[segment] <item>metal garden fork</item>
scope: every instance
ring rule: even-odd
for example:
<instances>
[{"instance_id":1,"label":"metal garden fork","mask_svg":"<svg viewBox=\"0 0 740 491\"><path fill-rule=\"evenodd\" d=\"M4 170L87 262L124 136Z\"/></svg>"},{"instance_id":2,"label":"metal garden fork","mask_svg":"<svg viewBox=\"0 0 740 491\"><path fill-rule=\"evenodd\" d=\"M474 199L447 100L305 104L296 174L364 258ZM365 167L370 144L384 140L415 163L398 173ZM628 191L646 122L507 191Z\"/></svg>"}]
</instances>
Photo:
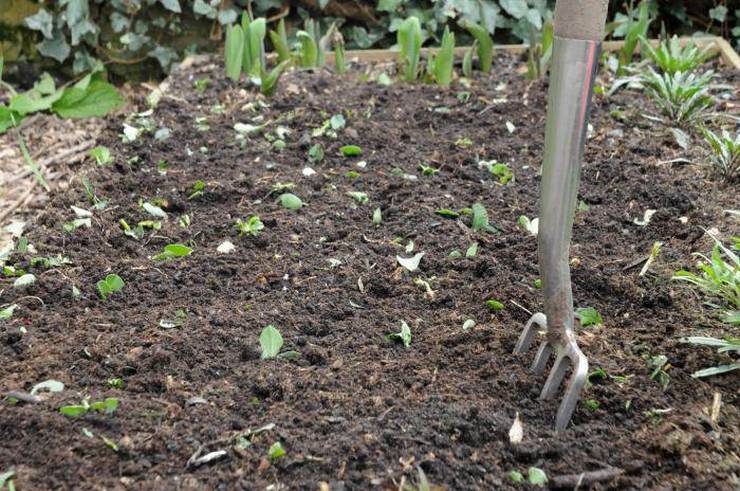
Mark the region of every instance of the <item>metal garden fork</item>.
<instances>
[{"instance_id":1,"label":"metal garden fork","mask_svg":"<svg viewBox=\"0 0 740 491\"><path fill-rule=\"evenodd\" d=\"M541 392L540 399L550 399L555 396L572 363L572 371L556 416L556 429L566 429L587 379L588 360L577 345L574 329L574 314L569 262L569 249L593 84L597 68L608 0L558 0L555 12L555 35L549 83L547 116L539 215L538 254L544 297L544 313L536 313L528 321L514 349L515 354L529 349L537 330L546 329L546 338L540 345L532 365L535 374L541 375L554 352L555 361Z\"/></svg>"}]
</instances>

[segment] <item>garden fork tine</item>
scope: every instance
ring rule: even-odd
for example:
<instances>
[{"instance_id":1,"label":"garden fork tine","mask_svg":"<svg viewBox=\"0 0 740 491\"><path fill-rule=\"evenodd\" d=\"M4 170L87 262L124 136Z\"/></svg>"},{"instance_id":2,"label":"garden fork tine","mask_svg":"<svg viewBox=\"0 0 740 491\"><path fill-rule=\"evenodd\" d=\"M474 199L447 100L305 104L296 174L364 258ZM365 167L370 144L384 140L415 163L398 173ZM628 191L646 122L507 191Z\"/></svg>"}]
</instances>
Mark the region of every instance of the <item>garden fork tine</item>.
<instances>
[{"instance_id":1,"label":"garden fork tine","mask_svg":"<svg viewBox=\"0 0 740 491\"><path fill-rule=\"evenodd\" d=\"M559 0L556 5L555 22L555 35L551 68L539 216L538 249L539 264L543 288L545 314L537 313L532 316L518 340L514 353L521 353L528 349L538 329L546 329L546 335L537 352L531 368L536 375L542 374L552 354L556 354L555 361L541 392L540 399L550 399L555 397L571 363L573 368L557 413L556 428L561 431L567 427L587 378L588 361L577 345L574 329L575 322L569 264L569 247L580 176L581 162L586 133L593 84L596 72L607 2L603 0Z\"/></svg>"}]
</instances>

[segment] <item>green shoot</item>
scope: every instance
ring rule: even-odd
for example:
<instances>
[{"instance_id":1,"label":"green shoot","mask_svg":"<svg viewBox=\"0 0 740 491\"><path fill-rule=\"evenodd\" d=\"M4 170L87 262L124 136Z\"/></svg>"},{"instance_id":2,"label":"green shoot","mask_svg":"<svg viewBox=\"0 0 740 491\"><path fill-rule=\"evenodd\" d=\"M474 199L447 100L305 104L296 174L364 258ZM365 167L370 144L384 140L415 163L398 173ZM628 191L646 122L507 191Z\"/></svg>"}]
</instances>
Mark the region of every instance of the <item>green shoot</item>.
<instances>
[{"instance_id":1,"label":"green shoot","mask_svg":"<svg viewBox=\"0 0 740 491\"><path fill-rule=\"evenodd\" d=\"M473 45L466 51L463 58L462 67L463 76L468 79L472 77L472 65L473 55L478 45L477 41L474 41Z\"/></svg>"},{"instance_id":2,"label":"green shoot","mask_svg":"<svg viewBox=\"0 0 740 491\"><path fill-rule=\"evenodd\" d=\"M710 257L697 253L693 254L702 259L696 266L702 272L698 274L683 270L677 272L673 275L672 280L684 281L697 288L707 295L720 301L720 305L712 305L723 310L723 321L736 324L740 310L740 259L732 250L715 237L710 235L715 243Z\"/></svg>"},{"instance_id":3,"label":"green shoot","mask_svg":"<svg viewBox=\"0 0 740 491\"><path fill-rule=\"evenodd\" d=\"M478 24L468 21L464 21L462 27L466 29L475 39L474 47L476 47L480 70L485 73L489 73L491 69L493 58L493 41L486 29ZM472 63L472 54L471 56L471 65Z\"/></svg>"},{"instance_id":4,"label":"green shoot","mask_svg":"<svg viewBox=\"0 0 740 491\"><path fill-rule=\"evenodd\" d=\"M582 327L586 327L590 326L597 327L603 324L603 320L601 314L597 310L592 307L588 307L584 308L577 308L575 311L575 315L579 320Z\"/></svg>"},{"instance_id":5,"label":"green shoot","mask_svg":"<svg viewBox=\"0 0 740 491\"><path fill-rule=\"evenodd\" d=\"M335 30L333 41L334 47L335 69L336 73L341 74L346 73L346 67L345 46L344 39L339 30Z\"/></svg>"},{"instance_id":6,"label":"green shoot","mask_svg":"<svg viewBox=\"0 0 740 491\"><path fill-rule=\"evenodd\" d=\"M281 18L278 24L277 31L271 30L268 33L274 49L278 56L278 63L281 63L285 61L291 61L292 59L291 51L288 42L287 33L284 18Z\"/></svg>"},{"instance_id":7,"label":"green shoot","mask_svg":"<svg viewBox=\"0 0 740 491\"><path fill-rule=\"evenodd\" d=\"M657 241L653 244L650 255L643 266L638 276L644 276L648 271L650 267L657 258L660 252L663 242Z\"/></svg>"},{"instance_id":8,"label":"green shoot","mask_svg":"<svg viewBox=\"0 0 740 491\"><path fill-rule=\"evenodd\" d=\"M386 335L386 339L390 341L396 341L402 343L404 347L408 348L411 344L412 338L410 329L408 325L405 321L401 321L401 328L400 332L394 333L390 333Z\"/></svg>"},{"instance_id":9,"label":"green shoot","mask_svg":"<svg viewBox=\"0 0 740 491\"><path fill-rule=\"evenodd\" d=\"M243 59L244 41L244 33L240 25L226 27L226 37L224 51L224 55L225 69L227 77L234 81L238 81L241 75Z\"/></svg>"},{"instance_id":10,"label":"green shoot","mask_svg":"<svg viewBox=\"0 0 740 491\"><path fill-rule=\"evenodd\" d=\"M670 369L670 365L668 362L668 358L664 355L660 355L652 357L648 360L648 364L652 371L650 377L651 380L655 380L663 387L664 391L668 386L670 382L670 375L666 372Z\"/></svg>"},{"instance_id":11,"label":"green shoot","mask_svg":"<svg viewBox=\"0 0 740 491\"><path fill-rule=\"evenodd\" d=\"M243 36L244 46L242 52L242 68L244 72L250 76L260 76L265 66L265 55L264 40L266 32L266 22L265 18L258 18L251 21L247 12L243 12L241 22L241 27L243 31Z\"/></svg>"},{"instance_id":12,"label":"green shoot","mask_svg":"<svg viewBox=\"0 0 740 491\"><path fill-rule=\"evenodd\" d=\"M262 331L259 337L259 341L261 348L261 359L265 360L270 359L278 358L293 359L301 355L296 351L288 351L282 352L280 351L283 345L283 338L279 331L272 325L267 325Z\"/></svg>"},{"instance_id":13,"label":"green shoot","mask_svg":"<svg viewBox=\"0 0 740 491\"><path fill-rule=\"evenodd\" d=\"M715 74L710 70L700 75L691 72L687 73L677 72L673 74L666 73L659 75L650 66L647 71L641 75L641 80L649 96L655 101L662 113L674 123L681 124L691 124L705 118L708 111L715 105L716 101L709 91L709 84Z\"/></svg>"},{"instance_id":14,"label":"green shoot","mask_svg":"<svg viewBox=\"0 0 740 491\"><path fill-rule=\"evenodd\" d=\"M109 274L103 279L98 281L96 285L102 300L106 300L111 294L120 291L125 285L125 284L121 277L116 274Z\"/></svg>"},{"instance_id":15,"label":"green shoot","mask_svg":"<svg viewBox=\"0 0 740 491\"><path fill-rule=\"evenodd\" d=\"M732 338L720 339L709 337L689 337L681 340L683 342L698 345L708 346L717 348L718 353L740 352L740 338ZM734 363L721 365L700 370L692 374L692 377L697 378L706 377L729 372L735 370L740 370L740 363Z\"/></svg>"},{"instance_id":16,"label":"green shoot","mask_svg":"<svg viewBox=\"0 0 740 491\"><path fill-rule=\"evenodd\" d=\"M544 486L548 481L546 474L542 469L535 467L529 467L528 472L527 478L529 483L536 486Z\"/></svg>"},{"instance_id":17,"label":"green shoot","mask_svg":"<svg viewBox=\"0 0 740 491\"><path fill-rule=\"evenodd\" d=\"M730 133L723 129L719 135L706 128L701 127L705 142L709 145L710 149L709 158L711 164L719 171L722 176L731 181L740 177L740 132L736 132L734 138Z\"/></svg>"},{"instance_id":18,"label":"green shoot","mask_svg":"<svg viewBox=\"0 0 740 491\"><path fill-rule=\"evenodd\" d=\"M269 72L262 70L260 80L260 90L263 95L270 96L274 94L277 87L277 83L284 72L290 65L291 61L289 59L281 62Z\"/></svg>"},{"instance_id":19,"label":"green shoot","mask_svg":"<svg viewBox=\"0 0 740 491\"><path fill-rule=\"evenodd\" d=\"M101 166L106 165L112 162L113 158L111 152L109 148L104 146L97 146L89 151L89 155L95 159L97 164Z\"/></svg>"},{"instance_id":20,"label":"green shoot","mask_svg":"<svg viewBox=\"0 0 740 491\"><path fill-rule=\"evenodd\" d=\"M152 257L153 261L166 261L172 259L183 257L187 256L191 254L193 250L189 247L182 244L169 244L164 247L162 252Z\"/></svg>"},{"instance_id":21,"label":"green shoot","mask_svg":"<svg viewBox=\"0 0 740 491\"><path fill-rule=\"evenodd\" d=\"M441 47L434 58L433 67L433 78L438 85L446 87L450 85L453 76L454 56L455 38L454 33L450 33L449 26L445 26L445 28L441 43Z\"/></svg>"},{"instance_id":22,"label":"green shoot","mask_svg":"<svg viewBox=\"0 0 740 491\"><path fill-rule=\"evenodd\" d=\"M700 50L693 41L689 41L682 47L678 37L674 35L671 39L662 39L658 46L654 48L644 36L640 36L641 51L643 59L648 59L658 67L661 72L672 74L679 72L686 73L694 70L700 66L709 56L712 46L708 45L703 49Z\"/></svg>"},{"instance_id":23,"label":"green shoot","mask_svg":"<svg viewBox=\"0 0 740 491\"><path fill-rule=\"evenodd\" d=\"M472 230L478 232L482 231L487 232L499 232L496 228L490 225L488 217L488 213L483 205L479 203L475 203L472 207L472 217L471 226Z\"/></svg>"},{"instance_id":24,"label":"green shoot","mask_svg":"<svg viewBox=\"0 0 740 491\"><path fill-rule=\"evenodd\" d=\"M427 166L423 164L419 164L419 168L424 176L433 176L437 173L440 171L438 170L440 169L429 166Z\"/></svg>"},{"instance_id":25,"label":"green shoot","mask_svg":"<svg viewBox=\"0 0 740 491\"><path fill-rule=\"evenodd\" d=\"M303 67L318 67L318 45L315 39L306 31L298 31L296 35L301 44L300 57L300 65Z\"/></svg>"},{"instance_id":26,"label":"green shoot","mask_svg":"<svg viewBox=\"0 0 740 491\"><path fill-rule=\"evenodd\" d=\"M397 42L399 50L399 63L401 67L401 72L404 73L404 77L407 82L411 82L416 80L419 74L420 56L422 40L421 24L418 18L413 16L404 20L400 25L397 32Z\"/></svg>"},{"instance_id":27,"label":"green shoot","mask_svg":"<svg viewBox=\"0 0 740 491\"><path fill-rule=\"evenodd\" d=\"M633 55L641 38L646 36L649 26L652 21L649 14L649 10L650 0L642 0L639 5L635 21L635 13L631 1L627 13L628 23L624 43L619 53L619 62L617 72L618 76L624 75L624 67L631 63Z\"/></svg>"},{"instance_id":28,"label":"green shoot","mask_svg":"<svg viewBox=\"0 0 740 491\"><path fill-rule=\"evenodd\" d=\"M119 405L119 400L116 398L107 398L104 400L89 403L87 398L81 401L81 404L77 405L69 405L60 407L59 412L65 416L74 417L82 416L91 411L104 413L109 415L114 413L117 409Z\"/></svg>"},{"instance_id":29,"label":"green shoot","mask_svg":"<svg viewBox=\"0 0 740 491\"><path fill-rule=\"evenodd\" d=\"M285 193L280 195L279 199L283 207L290 210L297 210L303 207L303 203L301 199L297 196L291 193Z\"/></svg>"},{"instance_id":30,"label":"green shoot","mask_svg":"<svg viewBox=\"0 0 740 491\"><path fill-rule=\"evenodd\" d=\"M254 236L258 236L264 228L264 224L263 223L258 216L251 216L245 223L241 219L237 219L236 223L236 227L239 233L239 237L242 237L246 235Z\"/></svg>"},{"instance_id":31,"label":"green shoot","mask_svg":"<svg viewBox=\"0 0 740 491\"><path fill-rule=\"evenodd\" d=\"M279 441L272 444L268 451L268 455L271 460L275 460L285 455L286 452Z\"/></svg>"},{"instance_id":32,"label":"green shoot","mask_svg":"<svg viewBox=\"0 0 740 491\"><path fill-rule=\"evenodd\" d=\"M534 42L537 36L533 26L529 23L530 33L530 44L528 49L527 78L531 80L538 79L544 76L551 58L554 39L554 31L552 21L548 19L543 26L540 43Z\"/></svg>"}]
</instances>

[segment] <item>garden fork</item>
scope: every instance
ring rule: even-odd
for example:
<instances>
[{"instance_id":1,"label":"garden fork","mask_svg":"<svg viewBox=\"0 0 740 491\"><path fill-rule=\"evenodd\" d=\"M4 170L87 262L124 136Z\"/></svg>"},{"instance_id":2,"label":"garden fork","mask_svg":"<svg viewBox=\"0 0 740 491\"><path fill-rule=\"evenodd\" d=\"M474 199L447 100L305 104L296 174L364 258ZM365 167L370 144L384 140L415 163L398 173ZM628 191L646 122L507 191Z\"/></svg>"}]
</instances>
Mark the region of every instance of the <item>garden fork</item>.
<instances>
[{"instance_id":1,"label":"garden fork","mask_svg":"<svg viewBox=\"0 0 740 491\"><path fill-rule=\"evenodd\" d=\"M515 354L529 349L537 330L546 329L545 340L541 343L531 368L537 376L543 373L551 355L555 353L555 361L541 392L540 399L551 399L556 395L571 363L572 369L556 419L556 428L562 431L568 424L587 378L588 361L577 345L574 329L574 316L569 261L569 249L591 98L605 22L608 0L557 0L555 14L555 35L549 81L545 142L540 199L538 242L539 265L544 296L544 313L536 313L528 321L514 349Z\"/></svg>"}]
</instances>

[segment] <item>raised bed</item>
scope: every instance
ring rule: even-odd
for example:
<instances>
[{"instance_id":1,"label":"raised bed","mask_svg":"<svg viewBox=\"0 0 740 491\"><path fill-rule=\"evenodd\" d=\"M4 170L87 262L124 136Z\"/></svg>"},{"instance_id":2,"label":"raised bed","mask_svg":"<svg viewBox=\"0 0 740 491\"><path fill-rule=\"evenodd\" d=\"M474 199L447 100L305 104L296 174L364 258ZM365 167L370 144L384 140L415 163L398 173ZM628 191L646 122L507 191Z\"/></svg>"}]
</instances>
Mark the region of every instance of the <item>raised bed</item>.
<instances>
[{"instance_id":1,"label":"raised bed","mask_svg":"<svg viewBox=\"0 0 740 491\"><path fill-rule=\"evenodd\" d=\"M356 71L340 78L322 70L287 73L276 96L266 100L224 79L218 61L194 60L172 77L151 118L156 128L168 127L171 137L160 140L145 132L132 144L121 143L122 123L142 124L130 114L113 119L99 141L113 150L114 163L85 170L96 196L109 204L93 213L90 227L64 232L61 225L75 218L70 206L91 208L79 177L29 224L28 239L37 252L14 256L13 264L37 275L37 283L19 290L3 279L2 304L19 304L11 319L0 322L1 389L27 392L37 382L53 378L66 384L63 392L0 407L0 470L15 467L17 489L392 489L416 479L418 465L432 483L450 489L516 489L509 472L543 468L553 483L572 488L582 472L605 488L733 489L737 484L740 450L737 378L732 374L696 381L690 373L721 361L715 352L678 343L686 335L721 335L725 328L702 310L701 300L668 279L675 270L692 266L691 253L711 248L702 227L736 232L737 222L723 210L740 208L737 190L714 177L697 142L683 152L667 128L642 114L657 112L648 98L633 92L595 98L572 249L576 306L596 308L604 317L603 326L581 329L578 340L594 369L603 368L607 378L595 377L566 432L551 429L556 405L537 400L543 380L528 372L530 358L510 354L529 312L540 309L535 238L518 225L519 216L536 217L547 83L521 79L521 57L500 52L494 74L451 89L397 83L387 87L358 80ZM277 327L297 359L260 360L258 336L268 323ZM467 215L457 220L436 215L437 209L461 209L481 202L499 233L472 232ZM79 404L83 398L120 400L116 413L70 418L59 413L60 406ZM670 361L668 388L650 378L649 357L664 354ZM297 212L283 208L273 190L287 182L306 205ZM152 261L165 245L177 242L192 245L192 255L166 262ZM137 240L123 234L120 218L131 224L154 219L162 224ZM260 216L265 228L257 237L239 237L234 224L253 215ZM113 272L127 284L103 302L95 283ZM424 256L415 274L397 264L411 240ZM333 115L342 113L347 123L334 138L311 134ZM478 161L507 162L515 178L504 186ZM665 245L647 276L637 275L655 240ZM413 334L409 348L387 340L386 334L398 331L404 320ZM517 412L524 425L524 441L513 447L507 434ZM31 266L31 257L62 254L71 264ZM280 126L289 129L282 152L263 136ZM237 123L268 126L240 141L232 127ZM153 218L140 204L157 199L168 218ZM309 163L308 150L315 142L325 145L325 159ZM362 156L344 158L338 149L347 143L362 147ZM714 63L725 83L738 85L738 74ZM723 396L719 420L706 416L718 392ZM274 460L267 453L279 441L287 454ZM647 227L636 224L647 209L657 210ZM205 92L194 91L195 80L210 79ZM368 203L358 203L348 192L366 192ZM236 247L229 254L217 251L227 239ZM498 300L504 309L492 311L485 301ZM464 257L472 243L479 243L476 256ZM440 170L424 176L420 163ZM372 223L375 208L382 210L381 223ZM724 100L718 110L727 110L735 101ZM206 186L192 198L198 180ZM671 164L678 156L692 163Z\"/></svg>"}]
</instances>

